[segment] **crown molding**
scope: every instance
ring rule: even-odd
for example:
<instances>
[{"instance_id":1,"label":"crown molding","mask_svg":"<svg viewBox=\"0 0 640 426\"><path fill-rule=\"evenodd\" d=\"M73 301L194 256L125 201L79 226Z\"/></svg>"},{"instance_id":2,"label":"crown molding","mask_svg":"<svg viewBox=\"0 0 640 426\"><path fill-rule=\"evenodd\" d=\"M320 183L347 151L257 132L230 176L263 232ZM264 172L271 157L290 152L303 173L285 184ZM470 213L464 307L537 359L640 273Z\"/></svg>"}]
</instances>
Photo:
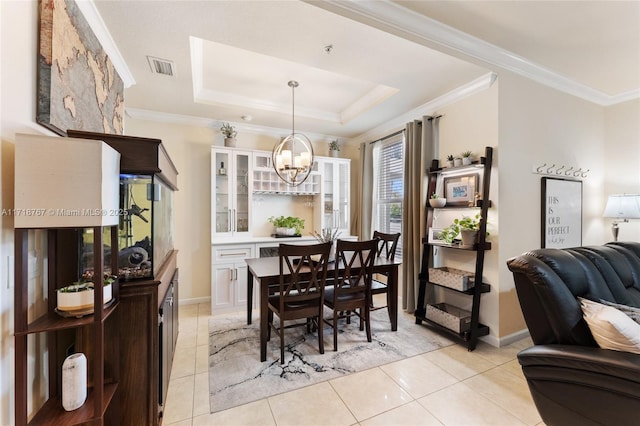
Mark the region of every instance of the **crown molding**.
<instances>
[{"instance_id":1,"label":"crown molding","mask_svg":"<svg viewBox=\"0 0 640 426\"><path fill-rule=\"evenodd\" d=\"M437 110L454 103L474 94L490 88L497 79L497 74L492 72L485 75L440 96L389 121L386 122L348 141L349 144L359 144L363 142L368 142L379 139L389 134L404 128L407 122L412 121L419 117L427 115L435 115Z\"/></svg>"},{"instance_id":2,"label":"crown molding","mask_svg":"<svg viewBox=\"0 0 640 426\"><path fill-rule=\"evenodd\" d=\"M535 62L468 34L388 0L376 1L358 1L326 0L322 2L308 1L313 5L325 8L335 13L340 13L364 23L375 23L382 29L391 31L398 35L408 36L414 40L421 40L487 63L510 71L552 88L603 106L608 106L634 99L640 98L640 89L614 95L609 95L568 78Z\"/></svg>"},{"instance_id":3,"label":"crown molding","mask_svg":"<svg viewBox=\"0 0 640 426\"><path fill-rule=\"evenodd\" d=\"M354 138L349 139L341 138L350 144L358 144L362 142L374 140L402 128L409 121L421 116L434 114L437 110L488 88L492 86L497 77L497 73L488 73L433 100L409 111ZM184 115L134 108L125 107L125 113L133 119L208 128L212 129L217 132L224 121L201 117ZM290 129L256 125L240 122L229 122L237 131L242 132L267 135L279 138L284 137L290 133ZM304 132L306 136L315 141L326 141L339 139L334 135Z\"/></svg>"},{"instance_id":4,"label":"crown molding","mask_svg":"<svg viewBox=\"0 0 640 426\"><path fill-rule=\"evenodd\" d=\"M169 123L197 127L209 128L216 132L220 133L219 129L223 123L228 123L235 127L238 132L266 135L278 138L285 137L291 133L291 128L281 128L257 125L240 122L231 122L201 117L176 114L150 110L125 107L125 111L126 115L133 119L163 123ZM337 136L317 133L303 132L306 136L315 141L327 141L337 139Z\"/></svg>"},{"instance_id":5,"label":"crown molding","mask_svg":"<svg viewBox=\"0 0 640 426\"><path fill-rule=\"evenodd\" d=\"M76 3L78 7L113 64L116 70L123 81L125 88L129 88L136 83L134 78L111 35L98 10L97 9L93 0L77 0Z\"/></svg>"}]
</instances>

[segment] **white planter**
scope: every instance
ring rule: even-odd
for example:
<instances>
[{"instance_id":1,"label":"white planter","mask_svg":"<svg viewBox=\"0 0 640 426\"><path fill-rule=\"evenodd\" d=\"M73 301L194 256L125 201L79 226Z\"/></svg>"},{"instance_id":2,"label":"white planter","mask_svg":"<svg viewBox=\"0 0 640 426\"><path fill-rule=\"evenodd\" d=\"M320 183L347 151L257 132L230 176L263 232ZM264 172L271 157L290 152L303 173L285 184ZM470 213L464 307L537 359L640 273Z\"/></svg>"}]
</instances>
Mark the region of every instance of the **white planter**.
<instances>
[{"instance_id":1,"label":"white planter","mask_svg":"<svg viewBox=\"0 0 640 426\"><path fill-rule=\"evenodd\" d=\"M471 157L463 157L462 160L463 165L470 165L472 164L472 160Z\"/></svg>"},{"instance_id":2,"label":"white planter","mask_svg":"<svg viewBox=\"0 0 640 426\"><path fill-rule=\"evenodd\" d=\"M455 158L454 161L454 167L461 166L462 164L462 158Z\"/></svg>"},{"instance_id":3,"label":"white planter","mask_svg":"<svg viewBox=\"0 0 640 426\"><path fill-rule=\"evenodd\" d=\"M75 311L92 309L94 305L94 289L88 289L83 291L73 292L63 292L58 289L57 292L57 309L61 311L70 312ZM103 287L103 303L108 303L112 298L112 287L110 284Z\"/></svg>"},{"instance_id":4,"label":"white planter","mask_svg":"<svg viewBox=\"0 0 640 426\"><path fill-rule=\"evenodd\" d=\"M429 199L429 204L434 208L441 208L445 206L446 204L446 198L433 198Z\"/></svg>"},{"instance_id":5,"label":"white planter","mask_svg":"<svg viewBox=\"0 0 640 426\"><path fill-rule=\"evenodd\" d=\"M236 139L234 138L226 138L225 137L224 142L225 147L236 147Z\"/></svg>"},{"instance_id":6,"label":"white planter","mask_svg":"<svg viewBox=\"0 0 640 426\"><path fill-rule=\"evenodd\" d=\"M339 156L339 151L337 150L330 150L330 153L332 157L338 158Z\"/></svg>"},{"instance_id":7,"label":"white planter","mask_svg":"<svg viewBox=\"0 0 640 426\"><path fill-rule=\"evenodd\" d=\"M275 229L275 233L278 235L285 236L292 236L296 235L295 228L276 227Z\"/></svg>"}]
</instances>

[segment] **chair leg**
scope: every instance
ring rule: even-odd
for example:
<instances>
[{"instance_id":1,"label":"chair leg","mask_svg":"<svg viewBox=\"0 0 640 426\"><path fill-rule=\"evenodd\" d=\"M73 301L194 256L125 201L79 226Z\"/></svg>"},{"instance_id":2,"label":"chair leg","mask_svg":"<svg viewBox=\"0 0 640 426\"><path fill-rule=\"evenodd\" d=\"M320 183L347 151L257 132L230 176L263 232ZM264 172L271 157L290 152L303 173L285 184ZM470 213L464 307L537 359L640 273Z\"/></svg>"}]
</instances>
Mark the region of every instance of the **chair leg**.
<instances>
[{"instance_id":1,"label":"chair leg","mask_svg":"<svg viewBox=\"0 0 640 426\"><path fill-rule=\"evenodd\" d=\"M333 331L334 335L333 337L334 351L337 351L337 339L338 329L337 331L338 323L338 313L335 309L333 312Z\"/></svg>"},{"instance_id":2,"label":"chair leg","mask_svg":"<svg viewBox=\"0 0 640 426\"><path fill-rule=\"evenodd\" d=\"M272 312L270 308L269 310L268 315L268 324L267 337L267 341L270 341L271 335L271 331L273 324L273 310Z\"/></svg>"},{"instance_id":3,"label":"chair leg","mask_svg":"<svg viewBox=\"0 0 640 426\"><path fill-rule=\"evenodd\" d=\"M372 341L371 331L370 324L370 310L368 304L365 308L365 311L364 315L366 322L366 327L367 341L370 342Z\"/></svg>"},{"instance_id":4,"label":"chair leg","mask_svg":"<svg viewBox=\"0 0 640 426\"><path fill-rule=\"evenodd\" d=\"M317 318L317 329L319 344L319 350L320 354L324 354L324 350L323 329L323 318L322 307L319 314Z\"/></svg>"},{"instance_id":5,"label":"chair leg","mask_svg":"<svg viewBox=\"0 0 640 426\"><path fill-rule=\"evenodd\" d=\"M280 334L280 339L281 357L281 361L280 359L281 364L284 364L284 325L282 320L280 317L280 326L279 330Z\"/></svg>"}]
</instances>

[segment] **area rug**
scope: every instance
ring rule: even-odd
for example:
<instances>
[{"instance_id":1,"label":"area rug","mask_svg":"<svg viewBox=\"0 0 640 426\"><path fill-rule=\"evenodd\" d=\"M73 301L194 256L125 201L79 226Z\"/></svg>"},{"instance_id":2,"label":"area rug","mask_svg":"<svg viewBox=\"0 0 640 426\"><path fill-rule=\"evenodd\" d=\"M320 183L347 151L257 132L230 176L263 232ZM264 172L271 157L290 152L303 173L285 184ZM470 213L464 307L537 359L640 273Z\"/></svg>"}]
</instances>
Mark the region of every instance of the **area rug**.
<instances>
[{"instance_id":1,"label":"area rug","mask_svg":"<svg viewBox=\"0 0 640 426\"><path fill-rule=\"evenodd\" d=\"M333 330L327 325L324 332L325 354L319 354L316 334L306 334L306 327L297 327L285 330L285 362L281 365L279 337L273 332L267 347L267 361L260 363L259 334L259 321L256 317L250 326L246 324L246 314L241 313L213 317L209 322L209 364L210 408L212 413L292 390L424 353L453 344L451 340L432 331L422 325L416 325L413 316L400 312L398 316L398 331L392 333L386 309L371 312L372 343L367 342L365 332L359 330L359 320L355 319L349 325L342 321L338 341L338 352L333 351Z\"/></svg>"}]
</instances>

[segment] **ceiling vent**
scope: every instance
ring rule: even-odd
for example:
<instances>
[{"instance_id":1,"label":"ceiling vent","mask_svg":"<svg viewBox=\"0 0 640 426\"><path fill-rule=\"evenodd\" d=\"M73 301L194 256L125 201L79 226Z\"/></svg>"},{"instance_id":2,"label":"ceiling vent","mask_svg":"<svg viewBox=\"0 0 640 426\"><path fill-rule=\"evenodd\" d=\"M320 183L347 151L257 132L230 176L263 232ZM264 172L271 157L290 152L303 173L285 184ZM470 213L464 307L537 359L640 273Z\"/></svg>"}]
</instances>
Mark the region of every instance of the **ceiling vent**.
<instances>
[{"instance_id":1,"label":"ceiling vent","mask_svg":"<svg viewBox=\"0 0 640 426\"><path fill-rule=\"evenodd\" d=\"M163 75L170 76L174 76L175 72L175 67L173 62L168 60L163 59L149 56L147 56L148 61L150 66L153 73Z\"/></svg>"}]
</instances>

